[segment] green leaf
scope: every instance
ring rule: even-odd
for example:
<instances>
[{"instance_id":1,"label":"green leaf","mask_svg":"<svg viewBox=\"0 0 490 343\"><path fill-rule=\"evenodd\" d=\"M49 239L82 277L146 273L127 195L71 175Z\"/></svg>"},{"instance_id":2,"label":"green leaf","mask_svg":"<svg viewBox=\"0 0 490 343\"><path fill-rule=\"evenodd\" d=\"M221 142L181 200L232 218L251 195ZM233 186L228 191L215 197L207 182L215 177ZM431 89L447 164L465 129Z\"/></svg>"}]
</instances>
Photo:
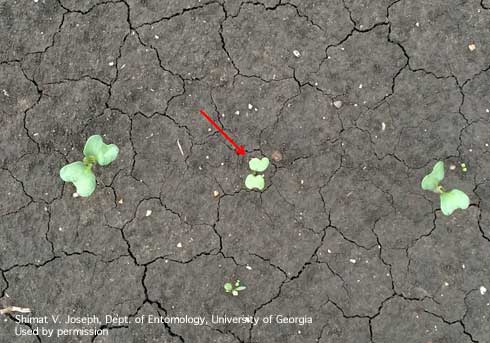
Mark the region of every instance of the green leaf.
<instances>
[{"instance_id":1,"label":"green leaf","mask_svg":"<svg viewBox=\"0 0 490 343\"><path fill-rule=\"evenodd\" d=\"M269 165L269 159L266 157L261 158L263 159L253 158L249 161L249 167L252 171L259 172L259 173L265 171Z\"/></svg>"},{"instance_id":2,"label":"green leaf","mask_svg":"<svg viewBox=\"0 0 490 343\"><path fill-rule=\"evenodd\" d=\"M78 194L83 197L87 197L91 195L94 191L96 187L96 181L95 176L90 168L85 165L79 161L67 165L63 167L60 171L60 176L63 181L73 183L75 186Z\"/></svg>"},{"instance_id":3,"label":"green leaf","mask_svg":"<svg viewBox=\"0 0 490 343\"><path fill-rule=\"evenodd\" d=\"M425 176L422 181L421 186L423 190L428 190L436 193L440 193L439 187L439 183L444 179L444 162L442 161L438 161L433 168L431 173Z\"/></svg>"},{"instance_id":4,"label":"green leaf","mask_svg":"<svg viewBox=\"0 0 490 343\"><path fill-rule=\"evenodd\" d=\"M257 175L249 174L246 178L245 182L245 186L249 189L251 189L251 190L255 188L261 190L263 190L265 186L265 182L264 177L263 175Z\"/></svg>"},{"instance_id":5,"label":"green leaf","mask_svg":"<svg viewBox=\"0 0 490 343\"><path fill-rule=\"evenodd\" d=\"M233 285L230 283L225 283L224 287L225 291L229 293L230 292L233 290Z\"/></svg>"},{"instance_id":6,"label":"green leaf","mask_svg":"<svg viewBox=\"0 0 490 343\"><path fill-rule=\"evenodd\" d=\"M240 286L234 289L237 291L241 291L246 289L246 287L244 286Z\"/></svg>"},{"instance_id":7,"label":"green leaf","mask_svg":"<svg viewBox=\"0 0 490 343\"><path fill-rule=\"evenodd\" d=\"M238 296L239 295L238 291L234 290L232 292L233 297L234 296Z\"/></svg>"},{"instance_id":8,"label":"green leaf","mask_svg":"<svg viewBox=\"0 0 490 343\"><path fill-rule=\"evenodd\" d=\"M450 190L452 191L442 193L440 196L441 209L444 215L448 216L452 214L456 209L464 209L468 208L470 201L468 196L463 192L457 189Z\"/></svg>"},{"instance_id":9,"label":"green leaf","mask_svg":"<svg viewBox=\"0 0 490 343\"><path fill-rule=\"evenodd\" d=\"M102 166L108 165L116 159L119 152L118 147L114 144L105 144L101 136L99 135L94 135L89 137L86 143L84 148L83 153L86 157L94 156L98 164Z\"/></svg>"}]
</instances>

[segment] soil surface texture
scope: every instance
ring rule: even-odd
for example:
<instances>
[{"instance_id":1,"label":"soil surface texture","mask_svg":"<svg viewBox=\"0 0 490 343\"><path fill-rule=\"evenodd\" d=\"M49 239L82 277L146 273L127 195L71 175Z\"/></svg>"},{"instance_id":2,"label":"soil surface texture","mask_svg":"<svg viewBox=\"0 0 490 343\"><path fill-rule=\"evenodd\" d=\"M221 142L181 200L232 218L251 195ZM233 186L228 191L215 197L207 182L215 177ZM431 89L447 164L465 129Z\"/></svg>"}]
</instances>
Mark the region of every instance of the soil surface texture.
<instances>
[{"instance_id":1,"label":"soil surface texture","mask_svg":"<svg viewBox=\"0 0 490 343\"><path fill-rule=\"evenodd\" d=\"M208 343L490 343L490 221L490 0L0 0L0 309L16 306L32 311L0 314L0 343ZM119 157L107 167L94 167L98 187L89 198L78 197L74 186L59 179L60 167L83 158L84 141L91 135L101 134L106 142L119 145ZM439 159L446 164L445 187L461 189L471 198L469 207L447 216L441 212L438 194L421 190L421 180ZM269 157L263 192L245 188L251 157ZM237 155L233 146L199 113L203 108L247 154ZM224 284L238 280L247 288L235 295L225 292Z\"/></svg>"}]
</instances>

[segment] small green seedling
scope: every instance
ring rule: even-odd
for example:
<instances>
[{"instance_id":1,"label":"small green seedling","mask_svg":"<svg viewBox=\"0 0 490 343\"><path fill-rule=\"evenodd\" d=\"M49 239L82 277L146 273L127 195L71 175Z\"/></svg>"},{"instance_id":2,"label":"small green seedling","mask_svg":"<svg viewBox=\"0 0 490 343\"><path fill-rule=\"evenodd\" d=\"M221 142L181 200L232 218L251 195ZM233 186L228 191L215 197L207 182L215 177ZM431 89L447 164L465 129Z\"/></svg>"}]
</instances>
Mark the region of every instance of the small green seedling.
<instances>
[{"instance_id":1,"label":"small green seedling","mask_svg":"<svg viewBox=\"0 0 490 343\"><path fill-rule=\"evenodd\" d=\"M114 144L105 144L101 136L99 135L92 135L87 141L83 150L84 157L83 161L74 162L64 166L60 171L60 176L63 181L68 182L72 182L75 186L78 194L83 197L88 197L93 193L96 187L96 179L92 169L93 165L97 163L102 166L108 165L116 159L119 151L118 147Z\"/></svg>"},{"instance_id":2,"label":"small green seedling","mask_svg":"<svg viewBox=\"0 0 490 343\"><path fill-rule=\"evenodd\" d=\"M467 171L467 167L465 163L461 163L460 165L463 172L466 173Z\"/></svg>"},{"instance_id":3,"label":"small green seedling","mask_svg":"<svg viewBox=\"0 0 490 343\"><path fill-rule=\"evenodd\" d=\"M249 167L253 172L247 176L245 180L245 186L251 190L255 188L259 190L263 190L265 186L265 182L264 175L262 174L257 175L257 173L262 173L266 170L269 165L269 160L266 156L261 159L257 158L252 158L249 162Z\"/></svg>"},{"instance_id":4,"label":"small green seedling","mask_svg":"<svg viewBox=\"0 0 490 343\"><path fill-rule=\"evenodd\" d=\"M246 288L246 287L241 285L240 282L240 280L236 280L235 284L234 285L231 283L225 283L224 288L226 293L230 293L234 296L238 296L240 291L245 290Z\"/></svg>"},{"instance_id":5,"label":"small green seedling","mask_svg":"<svg viewBox=\"0 0 490 343\"><path fill-rule=\"evenodd\" d=\"M433 168L431 173L425 176L422 181L421 186L423 190L431 191L440 195L440 199L441 209L444 215L449 216L457 209L464 209L468 208L470 201L468 196L464 192L457 189L454 189L450 191L446 191L440 183L444 178L444 165L443 161L438 161Z\"/></svg>"}]
</instances>

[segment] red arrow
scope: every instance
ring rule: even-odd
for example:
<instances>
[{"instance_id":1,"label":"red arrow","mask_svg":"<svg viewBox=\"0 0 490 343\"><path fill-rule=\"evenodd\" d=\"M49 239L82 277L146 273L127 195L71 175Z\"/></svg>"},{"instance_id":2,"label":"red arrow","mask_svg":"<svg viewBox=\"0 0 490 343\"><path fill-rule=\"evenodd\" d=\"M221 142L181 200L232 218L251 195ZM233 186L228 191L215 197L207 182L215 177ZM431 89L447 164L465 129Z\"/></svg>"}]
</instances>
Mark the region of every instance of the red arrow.
<instances>
[{"instance_id":1,"label":"red arrow","mask_svg":"<svg viewBox=\"0 0 490 343\"><path fill-rule=\"evenodd\" d=\"M218 126L214 120L210 118L208 114L202 109L200 109L200 113L226 138L233 146L237 155L244 155L247 153L246 152L243 145L240 145L240 146L236 143L226 134L222 128Z\"/></svg>"}]
</instances>

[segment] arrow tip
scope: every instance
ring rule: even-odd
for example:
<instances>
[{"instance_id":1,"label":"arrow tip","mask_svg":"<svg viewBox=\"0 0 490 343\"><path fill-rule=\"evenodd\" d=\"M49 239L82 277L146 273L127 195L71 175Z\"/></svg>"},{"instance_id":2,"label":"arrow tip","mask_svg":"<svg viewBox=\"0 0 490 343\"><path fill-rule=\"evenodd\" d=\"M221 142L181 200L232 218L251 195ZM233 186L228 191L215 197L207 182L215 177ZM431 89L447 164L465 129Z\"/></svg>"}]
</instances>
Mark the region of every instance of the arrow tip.
<instances>
[{"instance_id":1,"label":"arrow tip","mask_svg":"<svg viewBox=\"0 0 490 343\"><path fill-rule=\"evenodd\" d=\"M245 156L246 154L246 153L245 149L243 145L239 146L238 146L235 151L236 151L236 154L239 155Z\"/></svg>"}]
</instances>

